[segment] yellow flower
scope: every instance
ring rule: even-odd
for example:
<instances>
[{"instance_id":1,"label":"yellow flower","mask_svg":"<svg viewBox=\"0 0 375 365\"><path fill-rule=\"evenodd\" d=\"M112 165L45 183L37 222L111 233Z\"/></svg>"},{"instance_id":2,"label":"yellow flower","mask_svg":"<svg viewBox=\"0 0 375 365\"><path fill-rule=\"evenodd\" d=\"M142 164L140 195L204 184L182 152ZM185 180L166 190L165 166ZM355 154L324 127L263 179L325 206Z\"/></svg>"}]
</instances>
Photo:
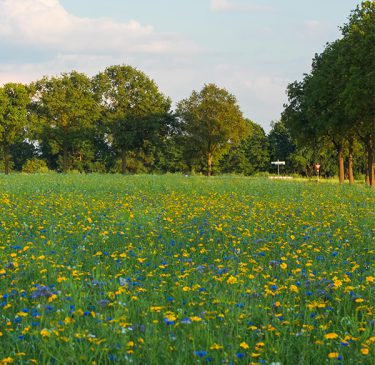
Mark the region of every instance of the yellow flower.
<instances>
[{"instance_id":1,"label":"yellow flower","mask_svg":"<svg viewBox=\"0 0 375 365\"><path fill-rule=\"evenodd\" d=\"M333 359L337 359L339 357L339 353L337 352L332 352L328 354L328 358Z\"/></svg>"},{"instance_id":2,"label":"yellow flower","mask_svg":"<svg viewBox=\"0 0 375 365\"><path fill-rule=\"evenodd\" d=\"M367 348L361 348L360 352L364 355L368 355L369 351L369 349Z\"/></svg>"},{"instance_id":3,"label":"yellow flower","mask_svg":"<svg viewBox=\"0 0 375 365\"><path fill-rule=\"evenodd\" d=\"M165 318L166 318L170 321L176 321L177 318L173 312L166 312L165 314Z\"/></svg>"},{"instance_id":4,"label":"yellow flower","mask_svg":"<svg viewBox=\"0 0 375 365\"><path fill-rule=\"evenodd\" d=\"M48 302L51 302L57 298L58 298L56 294L52 294L48 299Z\"/></svg>"},{"instance_id":5,"label":"yellow flower","mask_svg":"<svg viewBox=\"0 0 375 365\"><path fill-rule=\"evenodd\" d=\"M158 306L151 306L150 309L150 311L159 313L163 308L164 307Z\"/></svg>"},{"instance_id":6,"label":"yellow flower","mask_svg":"<svg viewBox=\"0 0 375 365\"><path fill-rule=\"evenodd\" d=\"M249 345L245 342L242 342L240 345L240 347L246 350L247 349L249 349Z\"/></svg>"},{"instance_id":7,"label":"yellow flower","mask_svg":"<svg viewBox=\"0 0 375 365\"><path fill-rule=\"evenodd\" d=\"M8 358L5 358L1 360L0 359L0 364L3 365L4 365L8 364L13 363L14 360L10 357L6 357Z\"/></svg>"},{"instance_id":8,"label":"yellow flower","mask_svg":"<svg viewBox=\"0 0 375 365\"><path fill-rule=\"evenodd\" d=\"M338 338L338 335L335 333L327 333L325 336L326 339L334 339Z\"/></svg>"},{"instance_id":9,"label":"yellow flower","mask_svg":"<svg viewBox=\"0 0 375 365\"><path fill-rule=\"evenodd\" d=\"M375 281L374 277L370 276L367 276L366 278L366 282L369 283L374 283Z\"/></svg>"},{"instance_id":10,"label":"yellow flower","mask_svg":"<svg viewBox=\"0 0 375 365\"><path fill-rule=\"evenodd\" d=\"M290 285L290 291L293 292L298 293L299 291L298 287L295 285Z\"/></svg>"},{"instance_id":11,"label":"yellow flower","mask_svg":"<svg viewBox=\"0 0 375 365\"><path fill-rule=\"evenodd\" d=\"M190 320L194 322L198 322L202 321L202 318L201 318L197 316L193 316L189 318L191 319Z\"/></svg>"},{"instance_id":12,"label":"yellow flower","mask_svg":"<svg viewBox=\"0 0 375 365\"><path fill-rule=\"evenodd\" d=\"M70 317L65 317L64 321L63 319L64 324L67 324L74 323L74 319Z\"/></svg>"},{"instance_id":13,"label":"yellow flower","mask_svg":"<svg viewBox=\"0 0 375 365\"><path fill-rule=\"evenodd\" d=\"M227 284L234 284L238 282L236 281L238 281L236 277L231 275L227 280Z\"/></svg>"},{"instance_id":14,"label":"yellow flower","mask_svg":"<svg viewBox=\"0 0 375 365\"><path fill-rule=\"evenodd\" d=\"M20 317L24 317L28 316L28 313L24 312L19 312L16 314Z\"/></svg>"},{"instance_id":15,"label":"yellow flower","mask_svg":"<svg viewBox=\"0 0 375 365\"><path fill-rule=\"evenodd\" d=\"M288 265L285 263L281 263L280 266L280 268L284 270L285 269L286 269Z\"/></svg>"},{"instance_id":16,"label":"yellow flower","mask_svg":"<svg viewBox=\"0 0 375 365\"><path fill-rule=\"evenodd\" d=\"M210 349L213 350L219 350L223 348L224 347L218 344L215 343L211 345Z\"/></svg>"},{"instance_id":17,"label":"yellow flower","mask_svg":"<svg viewBox=\"0 0 375 365\"><path fill-rule=\"evenodd\" d=\"M45 328L41 330L40 333L43 337L50 337L51 335L51 331Z\"/></svg>"},{"instance_id":18,"label":"yellow flower","mask_svg":"<svg viewBox=\"0 0 375 365\"><path fill-rule=\"evenodd\" d=\"M334 287L337 288L342 286L342 281L337 279L337 280L334 281Z\"/></svg>"},{"instance_id":19,"label":"yellow flower","mask_svg":"<svg viewBox=\"0 0 375 365\"><path fill-rule=\"evenodd\" d=\"M361 303L364 302L364 299L362 298L359 298L355 299L356 304L357 303Z\"/></svg>"}]
</instances>

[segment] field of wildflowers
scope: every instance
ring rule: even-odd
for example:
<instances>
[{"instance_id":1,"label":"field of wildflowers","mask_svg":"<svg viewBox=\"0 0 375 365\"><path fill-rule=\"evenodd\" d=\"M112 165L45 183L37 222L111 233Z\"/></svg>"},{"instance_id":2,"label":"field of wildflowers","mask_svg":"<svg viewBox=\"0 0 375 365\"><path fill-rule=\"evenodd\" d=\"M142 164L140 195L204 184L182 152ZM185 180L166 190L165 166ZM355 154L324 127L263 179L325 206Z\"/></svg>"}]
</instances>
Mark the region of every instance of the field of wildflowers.
<instances>
[{"instance_id":1,"label":"field of wildflowers","mask_svg":"<svg viewBox=\"0 0 375 365\"><path fill-rule=\"evenodd\" d=\"M0 184L0 364L262 364L371 364L375 353L374 315L375 281L375 192L360 186L345 186L300 182L228 177L138 176L92 175L86 176L49 174L1 176Z\"/></svg>"}]
</instances>

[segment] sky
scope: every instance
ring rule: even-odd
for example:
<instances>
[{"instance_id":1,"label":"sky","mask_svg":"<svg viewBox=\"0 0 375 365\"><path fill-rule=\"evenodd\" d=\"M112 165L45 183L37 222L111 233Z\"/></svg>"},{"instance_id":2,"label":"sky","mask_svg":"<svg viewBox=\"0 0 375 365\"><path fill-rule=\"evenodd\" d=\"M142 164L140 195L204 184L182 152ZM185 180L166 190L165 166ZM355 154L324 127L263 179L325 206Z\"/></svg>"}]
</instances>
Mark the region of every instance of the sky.
<instances>
[{"instance_id":1,"label":"sky","mask_svg":"<svg viewBox=\"0 0 375 365\"><path fill-rule=\"evenodd\" d=\"M45 76L51 76L75 70L92 76L109 66L119 64L131 65L144 72L156 82L162 92L171 98L174 104L190 95L193 90L200 91L206 83L214 83L235 95L244 116L261 125L268 132L272 121L279 120L285 102L287 85L295 80L302 80L303 74L309 72L313 56L323 51L326 43L341 37L339 27L346 23L350 12L361 2L353 0L160 0L0 0L0 85L9 82L29 83Z\"/></svg>"}]
</instances>

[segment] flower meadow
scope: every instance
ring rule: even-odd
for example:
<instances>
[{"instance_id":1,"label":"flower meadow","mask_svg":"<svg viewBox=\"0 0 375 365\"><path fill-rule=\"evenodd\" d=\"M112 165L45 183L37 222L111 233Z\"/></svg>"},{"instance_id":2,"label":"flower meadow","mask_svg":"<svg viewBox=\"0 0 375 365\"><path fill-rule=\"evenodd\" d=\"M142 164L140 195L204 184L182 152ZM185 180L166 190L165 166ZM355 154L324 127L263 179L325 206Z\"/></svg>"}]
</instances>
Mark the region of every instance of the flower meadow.
<instances>
[{"instance_id":1,"label":"flower meadow","mask_svg":"<svg viewBox=\"0 0 375 365\"><path fill-rule=\"evenodd\" d=\"M375 210L375 192L362 186L341 186L334 184L228 177L77 175L44 174L0 176L0 364L278 364L372 364L375 352L374 310Z\"/></svg>"}]
</instances>

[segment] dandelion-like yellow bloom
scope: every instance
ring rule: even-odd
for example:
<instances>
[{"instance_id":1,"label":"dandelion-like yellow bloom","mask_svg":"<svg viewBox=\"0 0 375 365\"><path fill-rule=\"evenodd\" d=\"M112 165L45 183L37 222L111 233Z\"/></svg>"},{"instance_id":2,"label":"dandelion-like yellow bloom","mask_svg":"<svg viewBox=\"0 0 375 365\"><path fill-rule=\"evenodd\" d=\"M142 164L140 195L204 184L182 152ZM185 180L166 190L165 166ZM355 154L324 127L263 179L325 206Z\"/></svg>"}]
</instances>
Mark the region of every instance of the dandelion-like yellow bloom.
<instances>
[{"instance_id":1,"label":"dandelion-like yellow bloom","mask_svg":"<svg viewBox=\"0 0 375 365\"><path fill-rule=\"evenodd\" d=\"M338 338L338 335L335 333L327 333L325 336L326 339L334 339Z\"/></svg>"},{"instance_id":2,"label":"dandelion-like yellow bloom","mask_svg":"<svg viewBox=\"0 0 375 365\"><path fill-rule=\"evenodd\" d=\"M212 350L219 350L223 348L224 347L218 344L215 343L211 345L210 348Z\"/></svg>"},{"instance_id":3,"label":"dandelion-like yellow bloom","mask_svg":"<svg viewBox=\"0 0 375 365\"><path fill-rule=\"evenodd\" d=\"M42 336L43 337L50 337L51 335L51 331L45 328L43 328L40 332L40 333Z\"/></svg>"},{"instance_id":4,"label":"dandelion-like yellow bloom","mask_svg":"<svg viewBox=\"0 0 375 365\"><path fill-rule=\"evenodd\" d=\"M227 284L233 284L237 283L238 279L235 277L231 275L227 280Z\"/></svg>"},{"instance_id":5,"label":"dandelion-like yellow bloom","mask_svg":"<svg viewBox=\"0 0 375 365\"><path fill-rule=\"evenodd\" d=\"M249 349L249 345L245 342L242 342L240 345L240 347L246 350L247 349Z\"/></svg>"}]
</instances>

